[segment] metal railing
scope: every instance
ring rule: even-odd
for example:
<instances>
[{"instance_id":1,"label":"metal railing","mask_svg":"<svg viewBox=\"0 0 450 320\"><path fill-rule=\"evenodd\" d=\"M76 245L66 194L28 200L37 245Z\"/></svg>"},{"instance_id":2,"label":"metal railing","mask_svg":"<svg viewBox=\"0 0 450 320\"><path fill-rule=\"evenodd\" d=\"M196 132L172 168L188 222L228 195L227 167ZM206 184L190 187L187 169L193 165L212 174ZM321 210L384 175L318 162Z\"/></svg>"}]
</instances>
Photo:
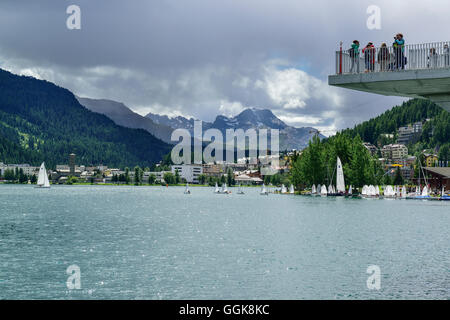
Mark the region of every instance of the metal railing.
<instances>
[{"instance_id":1,"label":"metal railing","mask_svg":"<svg viewBox=\"0 0 450 320\"><path fill-rule=\"evenodd\" d=\"M373 47L360 49L356 51L352 49L341 49L336 52L336 74L343 74L381 72L397 72L407 70L418 70L431 69L450 68L450 42L441 42L437 43L406 45L399 47L388 46L382 47Z\"/></svg>"}]
</instances>

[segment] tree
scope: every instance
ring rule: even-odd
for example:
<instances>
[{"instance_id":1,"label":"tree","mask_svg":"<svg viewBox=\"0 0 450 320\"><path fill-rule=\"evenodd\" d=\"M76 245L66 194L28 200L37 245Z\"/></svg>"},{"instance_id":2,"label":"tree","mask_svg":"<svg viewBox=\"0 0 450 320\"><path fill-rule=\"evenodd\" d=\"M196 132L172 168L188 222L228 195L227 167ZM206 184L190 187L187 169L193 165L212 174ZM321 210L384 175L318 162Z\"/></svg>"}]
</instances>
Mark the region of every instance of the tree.
<instances>
[{"instance_id":1,"label":"tree","mask_svg":"<svg viewBox=\"0 0 450 320\"><path fill-rule=\"evenodd\" d=\"M174 178L175 180L175 184L180 184L181 179L179 174L178 170L175 170L175 174Z\"/></svg>"},{"instance_id":2,"label":"tree","mask_svg":"<svg viewBox=\"0 0 450 320\"><path fill-rule=\"evenodd\" d=\"M4 172L4 179L8 181L15 181L16 179L15 175L14 170L10 169L6 169Z\"/></svg>"},{"instance_id":3,"label":"tree","mask_svg":"<svg viewBox=\"0 0 450 320\"><path fill-rule=\"evenodd\" d=\"M234 174L232 168L228 168L227 171L227 183L230 187L231 186L235 183L233 183L234 179Z\"/></svg>"},{"instance_id":4,"label":"tree","mask_svg":"<svg viewBox=\"0 0 450 320\"><path fill-rule=\"evenodd\" d=\"M171 185L175 184L175 176L170 172L166 172L163 177L164 181L168 184Z\"/></svg>"},{"instance_id":5,"label":"tree","mask_svg":"<svg viewBox=\"0 0 450 320\"><path fill-rule=\"evenodd\" d=\"M129 168L127 166L125 169L125 180L126 184L129 184L130 182L129 172Z\"/></svg>"},{"instance_id":6,"label":"tree","mask_svg":"<svg viewBox=\"0 0 450 320\"><path fill-rule=\"evenodd\" d=\"M202 174L200 176L199 174L198 180L199 178L199 182L202 186L203 185L206 183L208 177L206 175Z\"/></svg>"},{"instance_id":7,"label":"tree","mask_svg":"<svg viewBox=\"0 0 450 320\"><path fill-rule=\"evenodd\" d=\"M396 175L395 176L393 182L393 184L399 186L399 185L403 185L404 184L404 180L401 173L400 167L397 167Z\"/></svg>"},{"instance_id":8,"label":"tree","mask_svg":"<svg viewBox=\"0 0 450 320\"><path fill-rule=\"evenodd\" d=\"M149 175L148 182L151 186L152 185L154 184L156 180L156 177L153 173Z\"/></svg>"},{"instance_id":9,"label":"tree","mask_svg":"<svg viewBox=\"0 0 450 320\"><path fill-rule=\"evenodd\" d=\"M137 165L134 169L134 173L135 185L140 185L141 183L141 168L138 166Z\"/></svg>"},{"instance_id":10,"label":"tree","mask_svg":"<svg viewBox=\"0 0 450 320\"><path fill-rule=\"evenodd\" d=\"M32 184L36 184L37 182L37 178L35 174L34 174L30 177L30 181Z\"/></svg>"}]
</instances>

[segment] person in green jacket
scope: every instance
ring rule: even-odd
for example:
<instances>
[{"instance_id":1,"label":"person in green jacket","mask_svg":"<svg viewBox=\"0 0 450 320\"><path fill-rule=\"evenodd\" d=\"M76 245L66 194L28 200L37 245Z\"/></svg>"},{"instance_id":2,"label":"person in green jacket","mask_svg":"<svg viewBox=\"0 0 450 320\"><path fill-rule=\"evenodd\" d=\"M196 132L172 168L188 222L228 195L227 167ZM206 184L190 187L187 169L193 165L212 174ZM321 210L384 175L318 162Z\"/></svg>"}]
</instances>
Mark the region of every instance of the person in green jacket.
<instances>
[{"instance_id":1,"label":"person in green jacket","mask_svg":"<svg viewBox=\"0 0 450 320\"><path fill-rule=\"evenodd\" d=\"M356 73L359 73L360 71L359 61L360 61L359 57L360 51L359 53L359 48L360 44L358 40L354 40L349 51L349 53L351 60L351 64L350 73L353 73L356 65Z\"/></svg>"}]
</instances>

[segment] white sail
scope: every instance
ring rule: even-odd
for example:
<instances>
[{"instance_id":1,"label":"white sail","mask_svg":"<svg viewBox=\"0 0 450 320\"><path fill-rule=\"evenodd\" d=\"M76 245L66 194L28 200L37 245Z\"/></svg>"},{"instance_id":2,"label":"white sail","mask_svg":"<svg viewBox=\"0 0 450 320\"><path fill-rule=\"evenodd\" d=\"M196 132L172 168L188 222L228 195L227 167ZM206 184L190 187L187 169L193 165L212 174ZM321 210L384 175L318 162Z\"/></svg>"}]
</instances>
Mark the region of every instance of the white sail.
<instances>
[{"instance_id":1,"label":"white sail","mask_svg":"<svg viewBox=\"0 0 450 320\"><path fill-rule=\"evenodd\" d=\"M218 186L217 182L216 181L215 187L215 191L213 192L218 193L220 192L220 190Z\"/></svg>"},{"instance_id":2,"label":"white sail","mask_svg":"<svg viewBox=\"0 0 450 320\"><path fill-rule=\"evenodd\" d=\"M312 194L316 194L317 193L316 188L315 184L314 186L313 184L311 191Z\"/></svg>"},{"instance_id":3,"label":"white sail","mask_svg":"<svg viewBox=\"0 0 450 320\"><path fill-rule=\"evenodd\" d=\"M333 190L333 186L330 184L328 187L328 191L327 189L328 194L330 194L334 193Z\"/></svg>"},{"instance_id":4,"label":"white sail","mask_svg":"<svg viewBox=\"0 0 450 320\"><path fill-rule=\"evenodd\" d=\"M228 190L226 182L224 185L224 193L228 193Z\"/></svg>"},{"instance_id":5,"label":"white sail","mask_svg":"<svg viewBox=\"0 0 450 320\"><path fill-rule=\"evenodd\" d=\"M422 191L422 196L429 196L428 188L429 187L425 186Z\"/></svg>"},{"instance_id":6,"label":"white sail","mask_svg":"<svg viewBox=\"0 0 450 320\"><path fill-rule=\"evenodd\" d=\"M291 183L290 188L289 194L290 192L290 194L294 194L295 192L294 187Z\"/></svg>"},{"instance_id":7,"label":"white sail","mask_svg":"<svg viewBox=\"0 0 450 320\"><path fill-rule=\"evenodd\" d=\"M368 186L366 185L364 185L362 189L362 195L367 195L368 191Z\"/></svg>"},{"instance_id":8,"label":"white sail","mask_svg":"<svg viewBox=\"0 0 450 320\"><path fill-rule=\"evenodd\" d=\"M185 193L186 194L190 194L189 186L187 182L186 186L184 194Z\"/></svg>"},{"instance_id":9,"label":"white sail","mask_svg":"<svg viewBox=\"0 0 450 320\"><path fill-rule=\"evenodd\" d=\"M349 195L352 195L352 186L350 185L348 192Z\"/></svg>"},{"instance_id":10,"label":"white sail","mask_svg":"<svg viewBox=\"0 0 450 320\"><path fill-rule=\"evenodd\" d=\"M337 168L336 185L336 189L337 193L345 193L345 183L342 165L341 161L339 157L337 157Z\"/></svg>"},{"instance_id":11,"label":"white sail","mask_svg":"<svg viewBox=\"0 0 450 320\"><path fill-rule=\"evenodd\" d=\"M406 191L407 193L406 188L404 185L402 188L401 194L402 198L406 198L407 196Z\"/></svg>"},{"instance_id":12,"label":"white sail","mask_svg":"<svg viewBox=\"0 0 450 320\"><path fill-rule=\"evenodd\" d=\"M375 187L375 195L378 196L380 195L380 189L378 185L376 186Z\"/></svg>"},{"instance_id":13,"label":"white sail","mask_svg":"<svg viewBox=\"0 0 450 320\"><path fill-rule=\"evenodd\" d=\"M284 184L283 183L281 189L281 193L284 193L282 194L287 193L287 190Z\"/></svg>"},{"instance_id":14,"label":"white sail","mask_svg":"<svg viewBox=\"0 0 450 320\"><path fill-rule=\"evenodd\" d=\"M47 188L51 187L50 186L50 185L47 172L45 167L45 163L43 162L41 165L39 172L37 184L38 187Z\"/></svg>"},{"instance_id":15,"label":"white sail","mask_svg":"<svg viewBox=\"0 0 450 320\"><path fill-rule=\"evenodd\" d=\"M264 183L263 184L261 190L261 194L267 194L268 193L266 187Z\"/></svg>"},{"instance_id":16,"label":"white sail","mask_svg":"<svg viewBox=\"0 0 450 320\"><path fill-rule=\"evenodd\" d=\"M325 185L322 185L321 188L321 192L320 190L321 195L327 195L327 189Z\"/></svg>"}]
</instances>

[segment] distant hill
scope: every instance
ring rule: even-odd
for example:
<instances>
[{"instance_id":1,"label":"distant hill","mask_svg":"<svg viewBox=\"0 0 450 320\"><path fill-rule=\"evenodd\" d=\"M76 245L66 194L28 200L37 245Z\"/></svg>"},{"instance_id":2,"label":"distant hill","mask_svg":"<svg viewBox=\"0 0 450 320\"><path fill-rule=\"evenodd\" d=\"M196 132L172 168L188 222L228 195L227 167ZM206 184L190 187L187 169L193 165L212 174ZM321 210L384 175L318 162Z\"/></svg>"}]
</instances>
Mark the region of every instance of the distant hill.
<instances>
[{"instance_id":1,"label":"distant hill","mask_svg":"<svg viewBox=\"0 0 450 320\"><path fill-rule=\"evenodd\" d=\"M374 118L357 125L354 128L343 130L343 132L353 136L359 135L363 141L376 144L381 134L396 134L399 128L420 121L424 122L428 119L432 120L424 126L424 132L421 139L423 141L429 141L430 132L429 131L432 126L438 125L437 129L441 128L443 124L439 125L437 120L441 119L445 121L448 117L449 113L432 102L428 100L420 99L412 99L399 106L397 106ZM443 136L438 138L434 143L444 143L450 141L450 128L449 128L447 137Z\"/></svg>"},{"instance_id":2,"label":"distant hill","mask_svg":"<svg viewBox=\"0 0 450 320\"><path fill-rule=\"evenodd\" d=\"M221 115L217 116L214 122L203 122L203 130L214 128L220 130L224 135L227 129L241 129L246 130L251 128L256 129L280 129L280 150L291 149L301 150L307 146L310 139L316 134L317 130L311 127L297 128L288 125L274 115L271 110L266 109L248 108L243 111L235 117L228 117ZM194 118L188 119L180 116L172 118L151 113L146 116L155 122L169 126L175 129L181 128L186 129L192 132L194 124ZM321 134L319 138L325 138Z\"/></svg>"},{"instance_id":3,"label":"distant hill","mask_svg":"<svg viewBox=\"0 0 450 320\"><path fill-rule=\"evenodd\" d=\"M106 165L122 167L139 165L148 166L162 159L164 155L170 152L170 146L144 130L126 128L118 125L105 116L91 111L82 106L70 91L49 82L23 76L18 76L0 69L0 161L7 163L29 163L37 166L41 161L45 161L49 167L68 162L68 155L73 152L77 155L77 163L89 165L102 163Z\"/></svg>"},{"instance_id":4,"label":"distant hill","mask_svg":"<svg viewBox=\"0 0 450 320\"><path fill-rule=\"evenodd\" d=\"M76 97L81 105L94 112L100 113L105 115L119 125L130 128L139 129L143 129L167 143L171 143L170 137L173 130L171 127L163 124L156 123L148 117L144 117L134 112L122 103L110 100L102 99L93 99L78 97Z\"/></svg>"}]
</instances>

